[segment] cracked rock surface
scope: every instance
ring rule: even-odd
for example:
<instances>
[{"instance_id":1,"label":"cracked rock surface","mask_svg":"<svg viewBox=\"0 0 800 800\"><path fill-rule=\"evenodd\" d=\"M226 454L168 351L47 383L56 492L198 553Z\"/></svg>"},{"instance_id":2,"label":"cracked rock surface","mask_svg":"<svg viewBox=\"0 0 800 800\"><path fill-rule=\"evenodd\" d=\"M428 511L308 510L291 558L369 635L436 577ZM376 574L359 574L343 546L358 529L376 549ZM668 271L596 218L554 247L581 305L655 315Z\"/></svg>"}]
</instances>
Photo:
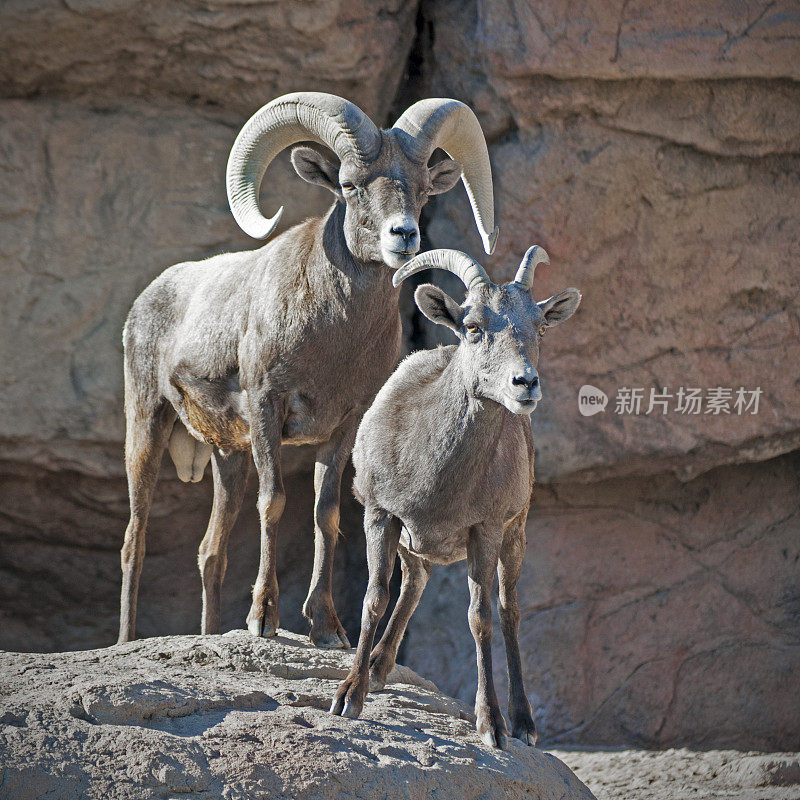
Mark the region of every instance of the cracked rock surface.
<instances>
[{"instance_id":1,"label":"cracked rock surface","mask_svg":"<svg viewBox=\"0 0 800 800\"><path fill-rule=\"evenodd\" d=\"M593 796L566 766L552 755L511 740L506 752L487 748L476 735L470 707L439 692L433 684L401 665L392 674L386 691L369 696L361 719L353 721L330 715L327 710L335 688L351 664L352 653L316 650L300 636L284 633L272 640L254 639L241 630L221 636L158 637L100 650L58 654L0 654L0 798L159 798L172 796L242 798L428 798L523 798L590 800Z\"/></svg>"}]
</instances>

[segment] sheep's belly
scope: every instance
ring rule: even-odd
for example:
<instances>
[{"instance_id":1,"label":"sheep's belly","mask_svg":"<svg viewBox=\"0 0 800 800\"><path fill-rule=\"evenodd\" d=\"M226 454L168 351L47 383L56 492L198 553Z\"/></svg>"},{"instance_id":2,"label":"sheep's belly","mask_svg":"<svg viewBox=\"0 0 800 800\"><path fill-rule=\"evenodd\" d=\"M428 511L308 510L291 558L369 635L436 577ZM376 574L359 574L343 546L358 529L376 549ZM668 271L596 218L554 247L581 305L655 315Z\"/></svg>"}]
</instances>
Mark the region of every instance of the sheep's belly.
<instances>
[{"instance_id":1,"label":"sheep's belly","mask_svg":"<svg viewBox=\"0 0 800 800\"><path fill-rule=\"evenodd\" d=\"M299 445L318 444L329 440L333 431L342 423L344 416L335 410L315 402L313 398L308 397L296 391L286 399L286 415L283 425L281 438L283 444Z\"/></svg>"},{"instance_id":2,"label":"sheep's belly","mask_svg":"<svg viewBox=\"0 0 800 800\"><path fill-rule=\"evenodd\" d=\"M446 536L439 533L427 536L404 526L401 532L400 544L412 554L433 563L445 565L466 559L467 555L466 545L467 531L458 531Z\"/></svg>"}]
</instances>

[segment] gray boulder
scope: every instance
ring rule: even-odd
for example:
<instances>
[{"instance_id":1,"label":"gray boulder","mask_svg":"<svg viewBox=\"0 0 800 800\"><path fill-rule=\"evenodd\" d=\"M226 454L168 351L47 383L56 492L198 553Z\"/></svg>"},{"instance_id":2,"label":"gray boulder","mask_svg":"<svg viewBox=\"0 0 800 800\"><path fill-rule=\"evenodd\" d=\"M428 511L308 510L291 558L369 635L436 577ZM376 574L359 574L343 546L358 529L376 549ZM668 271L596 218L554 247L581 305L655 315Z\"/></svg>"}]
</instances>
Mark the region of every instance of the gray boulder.
<instances>
[{"instance_id":1,"label":"gray boulder","mask_svg":"<svg viewBox=\"0 0 800 800\"><path fill-rule=\"evenodd\" d=\"M19 800L42 798L154 798L158 797L291 798L428 798L463 800L470 798L591 799L593 794L555 757L511 739L506 752L486 748L476 734L470 707L439 692L433 684L405 667L396 667L386 691L370 695L361 719L350 721L327 712L336 685L345 676L353 654L313 649L301 636L285 633L272 640L254 639L241 630L221 636L157 637L99 650L57 654L0 653L0 798Z\"/></svg>"}]
</instances>

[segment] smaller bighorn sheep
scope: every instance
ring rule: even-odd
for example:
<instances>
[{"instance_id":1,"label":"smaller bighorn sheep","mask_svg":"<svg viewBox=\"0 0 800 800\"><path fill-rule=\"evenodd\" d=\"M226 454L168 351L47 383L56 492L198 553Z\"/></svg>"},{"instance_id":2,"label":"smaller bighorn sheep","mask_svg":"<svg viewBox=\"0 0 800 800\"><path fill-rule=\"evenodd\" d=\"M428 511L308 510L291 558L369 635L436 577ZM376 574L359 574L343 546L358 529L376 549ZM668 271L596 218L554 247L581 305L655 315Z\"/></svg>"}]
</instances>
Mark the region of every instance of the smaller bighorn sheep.
<instances>
[{"instance_id":1,"label":"smaller bighorn sheep","mask_svg":"<svg viewBox=\"0 0 800 800\"><path fill-rule=\"evenodd\" d=\"M360 637L353 667L335 695L330 712L358 718L368 690L382 688L395 662L400 642L434 565L467 559L470 596L468 620L476 644L478 668L476 703L477 730L487 744L503 748L508 730L498 705L492 676L490 595L496 570L499 577L499 611L506 648L509 679L509 713L513 735L533 746L537 733L523 685L518 636L520 613L516 595L526 545L525 526L534 480L534 447L529 417L542 397L537 367L543 331L568 319L576 311L582 295L573 287L537 304L530 293L536 263L550 263L543 248L530 247L512 283L493 285L483 268L465 253L438 249L415 257L393 276L395 285L420 270L433 267L454 272L468 289L461 306L439 288L425 283L415 291L415 302L427 319L453 329L460 343L408 356L380 391L359 427L353 454L356 496L364 503L369 581L364 601ZM375 632L389 602L388 584L398 551L402 566L402 591L382 639L370 655Z\"/></svg>"}]
</instances>

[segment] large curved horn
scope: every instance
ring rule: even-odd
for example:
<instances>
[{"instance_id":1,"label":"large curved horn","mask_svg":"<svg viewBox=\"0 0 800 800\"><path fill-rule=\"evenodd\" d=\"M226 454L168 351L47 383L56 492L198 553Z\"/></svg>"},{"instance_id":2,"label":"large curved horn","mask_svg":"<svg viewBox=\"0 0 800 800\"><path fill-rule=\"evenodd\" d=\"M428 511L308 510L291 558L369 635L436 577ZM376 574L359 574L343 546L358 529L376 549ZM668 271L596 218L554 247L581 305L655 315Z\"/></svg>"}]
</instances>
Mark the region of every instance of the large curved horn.
<instances>
[{"instance_id":1,"label":"large curved horn","mask_svg":"<svg viewBox=\"0 0 800 800\"><path fill-rule=\"evenodd\" d=\"M368 117L354 104L335 95L318 92L303 92L284 95L265 105L249 119L235 140L228 160L226 180L229 203L234 217L241 228L253 238L269 238L277 225L283 211L283 205L272 218L265 218L259 210L258 197L261 181L270 162L284 149L300 141L313 141L329 147L340 159L349 154L365 164L377 157L381 145L380 132Z\"/></svg>"},{"instance_id":2,"label":"large curved horn","mask_svg":"<svg viewBox=\"0 0 800 800\"><path fill-rule=\"evenodd\" d=\"M463 170L462 179L468 195L477 227L487 254L491 254L495 246L498 230L494 223L494 208L492 174L486 142L479 122L471 109L459 101L443 98L432 98L417 102L407 109L394 124L393 129L404 132L408 136L400 138L401 145L409 157L422 164L426 164L434 150L439 146L452 158L461 163Z\"/></svg>"},{"instance_id":3,"label":"large curved horn","mask_svg":"<svg viewBox=\"0 0 800 800\"><path fill-rule=\"evenodd\" d=\"M521 262L513 282L521 285L530 292L533 282L535 269L539 263L550 264L549 256L543 248L535 244L527 250Z\"/></svg>"},{"instance_id":4,"label":"large curved horn","mask_svg":"<svg viewBox=\"0 0 800 800\"><path fill-rule=\"evenodd\" d=\"M430 268L437 268L451 272L461 280L469 291L479 286L491 284L491 280L481 265L465 253L459 251L447 249L437 249L422 253L409 261L394 273L392 280L395 287L412 274Z\"/></svg>"}]
</instances>

